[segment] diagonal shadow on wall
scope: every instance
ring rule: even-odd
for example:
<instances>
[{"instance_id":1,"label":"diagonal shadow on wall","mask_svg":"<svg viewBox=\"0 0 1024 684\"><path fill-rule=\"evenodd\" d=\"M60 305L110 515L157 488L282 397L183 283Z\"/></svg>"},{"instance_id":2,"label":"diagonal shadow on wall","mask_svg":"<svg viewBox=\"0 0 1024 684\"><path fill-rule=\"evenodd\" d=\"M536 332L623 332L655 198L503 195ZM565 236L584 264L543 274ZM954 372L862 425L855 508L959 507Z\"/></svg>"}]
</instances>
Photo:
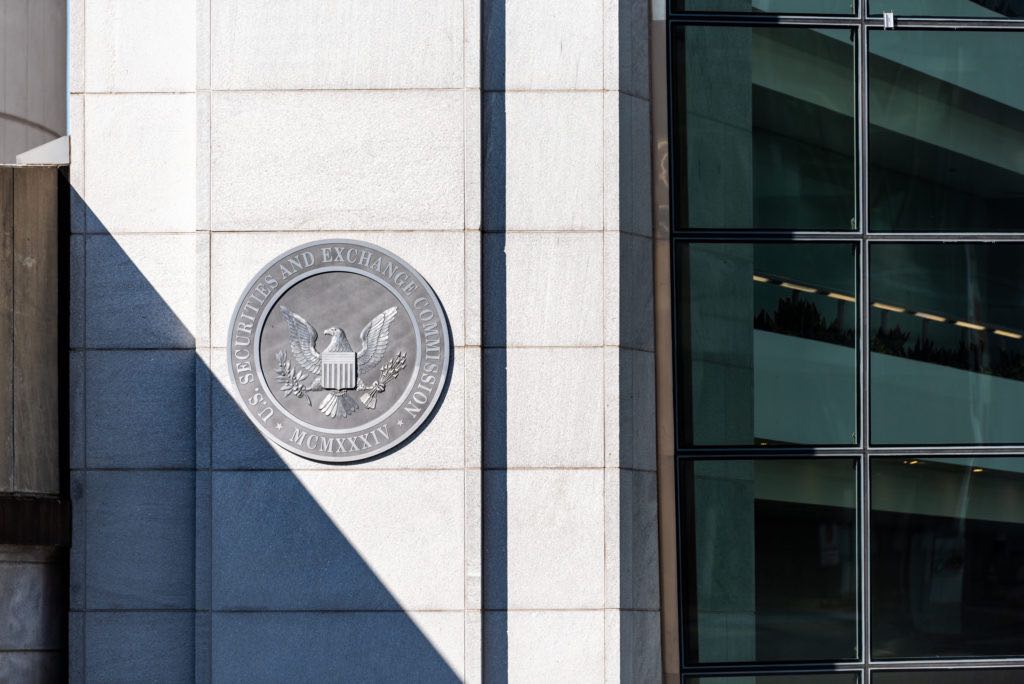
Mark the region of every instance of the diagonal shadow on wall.
<instances>
[{"instance_id":1,"label":"diagonal shadow on wall","mask_svg":"<svg viewBox=\"0 0 1024 684\"><path fill-rule=\"evenodd\" d=\"M72 235L71 382L73 542L71 591L70 652L71 681L458 681L462 655L463 611L422 608L437 587L463 586L462 566L450 569L457 577L428 578L411 584L400 576L426 546L418 510L433 494L424 479L445 474L299 463L310 470L294 470L261 436L216 377L218 349L212 350L212 364L201 358L186 320L196 300L193 290L195 251L180 252L196 235L111 235L72 189L72 223L89 231ZM359 527L361 544L374 539L374 558L390 567L392 583L401 583L402 596L418 585L417 610L409 611L347 535L349 522ZM143 271L160 276L159 293Z\"/></svg>"}]
</instances>

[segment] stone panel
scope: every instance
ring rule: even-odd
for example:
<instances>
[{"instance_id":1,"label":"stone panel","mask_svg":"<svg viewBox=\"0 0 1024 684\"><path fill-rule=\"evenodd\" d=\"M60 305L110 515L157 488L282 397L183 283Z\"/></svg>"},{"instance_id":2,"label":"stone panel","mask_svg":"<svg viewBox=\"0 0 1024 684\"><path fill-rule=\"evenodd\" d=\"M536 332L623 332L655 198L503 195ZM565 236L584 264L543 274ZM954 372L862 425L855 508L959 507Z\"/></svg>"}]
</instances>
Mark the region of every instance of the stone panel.
<instances>
[{"instance_id":1,"label":"stone panel","mask_svg":"<svg viewBox=\"0 0 1024 684\"><path fill-rule=\"evenodd\" d=\"M601 346L603 321L602 234L566 234L512 233L501 235L491 233L483 235L483 303L485 310L505 309L505 320L495 320L484 325L484 343L488 346Z\"/></svg>"},{"instance_id":2,"label":"stone panel","mask_svg":"<svg viewBox=\"0 0 1024 684\"><path fill-rule=\"evenodd\" d=\"M485 609L596 609L604 606L604 487L602 470L551 470L486 471L484 478L484 507L485 533L484 559L485 577L505 577L505 583L484 581ZM501 540L497 530L504 530L504 549L497 546Z\"/></svg>"},{"instance_id":3,"label":"stone panel","mask_svg":"<svg viewBox=\"0 0 1024 684\"><path fill-rule=\"evenodd\" d=\"M91 682L119 683L142 682L188 682L193 680L194 625L192 612L93 612L85 614L85 663L88 668L86 679Z\"/></svg>"},{"instance_id":4,"label":"stone panel","mask_svg":"<svg viewBox=\"0 0 1024 684\"><path fill-rule=\"evenodd\" d=\"M484 673L484 681L531 682L585 682L620 681L615 678L605 679L604 664L605 634L603 610L589 611L515 611L508 613L486 613L484 619L484 650L486 654L492 649L507 649L507 667L503 659L488 659ZM615 642L608 642L611 648L616 648Z\"/></svg>"},{"instance_id":5,"label":"stone panel","mask_svg":"<svg viewBox=\"0 0 1024 684\"><path fill-rule=\"evenodd\" d=\"M192 330L195 311L195 285L194 280L195 238L191 235L120 235L115 238L110 236L89 236L86 245L86 286L88 294L86 305L86 345L90 348L190 348L195 344Z\"/></svg>"},{"instance_id":6,"label":"stone panel","mask_svg":"<svg viewBox=\"0 0 1024 684\"><path fill-rule=\"evenodd\" d=\"M85 7L85 42L84 49L85 89L90 92L151 92L166 91L177 92L194 90L196 75L196 2L154 0L88 0Z\"/></svg>"},{"instance_id":7,"label":"stone panel","mask_svg":"<svg viewBox=\"0 0 1024 684\"><path fill-rule=\"evenodd\" d=\"M331 471L265 472L215 472L213 479L213 606L215 610L418 610L462 609L464 605L463 477L461 472L404 471L400 472L349 471L336 468Z\"/></svg>"},{"instance_id":8,"label":"stone panel","mask_svg":"<svg viewBox=\"0 0 1024 684\"><path fill-rule=\"evenodd\" d=\"M89 232L186 232L195 230L195 178L196 102L194 94L159 94L104 95L85 95L84 144L88 151L84 156L85 188L80 190L90 210L86 220Z\"/></svg>"},{"instance_id":9,"label":"stone panel","mask_svg":"<svg viewBox=\"0 0 1024 684\"><path fill-rule=\"evenodd\" d=\"M501 423L485 425L486 434L506 433L507 453L497 455L501 462L494 462L494 454L485 450L491 457L484 467L600 467L603 463L603 433L604 407L602 349L514 348L506 350L485 350L483 354L493 360L484 364L489 373L503 373L504 378L484 378L485 403L507 402L507 409L500 415L493 411L484 413L489 419ZM498 354L508 367L499 366Z\"/></svg>"},{"instance_id":10,"label":"stone panel","mask_svg":"<svg viewBox=\"0 0 1024 684\"><path fill-rule=\"evenodd\" d=\"M189 609L194 603L194 473L159 471L116 472L89 471L86 476L86 494L88 501L86 515L86 606L91 609L158 608L165 609Z\"/></svg>"},{"instance_id":11,"label":"stone panel","mask_svg":"<svg viewBox=\"0 0 1024 684\"><path fill-rule=\"evenodd\" d=\"M191 351L133 351L91 351L86 354L85 411L86 457L88 467L144 468L149 467L192 467L195 457L195 354Z\"/></svg>"},{"instance_id":12,"label":"stone panel","mask_svg":"<svg viewBox=\"0 0 1024 684\"><path fill-rule=\"evenodd\" d=\"M212 229L236 230L463 229L463 93L459 91L255 92L222 92L213 93L211 175Z\"/></svg>"},{"instance_id":13,"label":"stone panel","mask_svg":"<svg viewBox=\"0 0 1024 684\"><path fill-rule=\"evenodd\" d=\"M505 3L501 12L494 11L492 3L485 3L484 45L485 85L486 89L531 90L599 90L602 86L602 69L603 15L602 0L519 0ZM496 39L502 33L505 39Z\"/></svg>"},{"instance_id":14,"label":"stone panel","mask_svg":"<svg viewBox=\"0 0 1024 684\"><path fill-rule=\"evenodd\" d=\"M280 613L213 613L213 680L219 682L293 681L380 681L461 682L464 645L463 615L462 611L420 613L410 612Z\"/></svg>"},{"instance_id":15,"label":"stone panel","mask_svg":"<svg viewBox=\"0 0 1024 684\"><path fill-rule=\"evenodd\" d=\"M488 92L484 97L485 166L496 171L484 174L484 195L490 197L502 197L502 202L484 201L483 225L485 229L570 231L584 229L601 230L603 218L603 150L603 106L601 92L511 92L500 95Z\"/></svg>"},{"instance_id":16,"label":"stone panel","mask_svg":"<svg viewBox=\"0 0 1024 684\"><path fill-rule=\"evenodd\" d=\"M212 4L213 89L379 89L456 88L462 86L463 30L463 0L410 1L406 0L376 0L372 2L352 2L348 0L300 0L283 3L278 0L222 0Z\"/></svg>"}]
</instances>

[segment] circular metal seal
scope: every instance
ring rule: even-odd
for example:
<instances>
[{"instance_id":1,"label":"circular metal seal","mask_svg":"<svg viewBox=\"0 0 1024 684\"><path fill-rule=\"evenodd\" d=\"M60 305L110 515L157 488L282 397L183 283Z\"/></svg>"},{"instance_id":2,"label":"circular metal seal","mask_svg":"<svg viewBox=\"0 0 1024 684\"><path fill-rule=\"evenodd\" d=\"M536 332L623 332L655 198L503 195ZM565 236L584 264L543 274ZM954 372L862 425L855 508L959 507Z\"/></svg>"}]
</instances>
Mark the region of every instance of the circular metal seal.
<instances>
[{"instance_id":1,"label":"circular metal seal","mask_svg":"<svg viewBox=\"0 0 1024 684\"><path fill-rule=\"evenodd\" d=\"M317 461L348 462L366 459L393 450L415 434L433 412L444 390L453 356L445 313L430 286L417 271L397 256L373 244L352 240L324 240L299 246L270 261L246 286L229 324L228 357L231 378L248 415L265 436L292 452Z\"/></svg>"}]
</instances>

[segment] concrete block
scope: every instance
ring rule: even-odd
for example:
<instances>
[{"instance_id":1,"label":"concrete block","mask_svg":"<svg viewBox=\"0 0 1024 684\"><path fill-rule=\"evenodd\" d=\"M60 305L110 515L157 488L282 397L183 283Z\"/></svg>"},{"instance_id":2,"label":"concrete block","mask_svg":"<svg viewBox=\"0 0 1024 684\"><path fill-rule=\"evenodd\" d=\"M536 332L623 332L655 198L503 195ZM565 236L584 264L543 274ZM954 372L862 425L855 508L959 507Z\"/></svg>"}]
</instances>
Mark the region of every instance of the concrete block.
<instances>
[{"instance_id":1,"label":"concrete block","mask_svg":"<svg viewBox=\"0 0 1024 684\"><path fill-rule=\"evenodd\" d=\"M605 534L617 537L616 550L608 552L609 562L617 564L617 586L608 587L609 606L630 610L658 611L660 603L656 473L622 470L617 472L615 486L611 486L611 480L606 478L606 509L615 509L618 514L607 521L612 528ZM612 576L613 570L609 569L607 575Z\"/></svg>"},{"instance_id":2,"label":"concrete block","mask_svg":"<svg viewBox=\"0 0 1024 684\"><path fill-rule=\"evenodd\" d=\"M69 239L69 269L70 273L69 312L69 344L72 349L79 349L84 346L85 330L85 292L86 272L85 249L85 236L78 234L72 234Z\"/></svg>"},{"instance_id":3,"label":"concrete block","mask_svg":"<svg viewBox=\"0 0 1024 684\"><path fill-rule=\"evenodd\" d=\"M484 471L484 554L485 576L499 580L484 582L485 609L595 609L604 606L604 525L603 472L599 470L547 470Z\"/></svg>"},{"instance_id":4,"label":"concrete block","mask_svg":"<svg viewBox=\"0 0 1024 684\"><path fill-rule=\"evenodd\" d=\"M71 610L85 610L86 564L86 473L82 471L72 471L70 475L70 492L72 517L71 534L71 547L69 551L69 601Z\"/></svg>"},{"instance_id":5,"label":"concrete block","mask_svg":"<svg viewBox=\"0 0 1024 684\"><path fill-rule=\"evenodd\" d=\"M66 643L64 615L64 572L59 563L46 563L26 561L19 562L13 559L0 562L0 652L7 650L28 650L63 649ZM13 681L1 676L0 681Z\"/></svg>"},{"instance_id":6,"label":"concrete block","mask_svg":"<svg viewBox=\"0 0 1024 684\"><path fill-rule=\"evenodd\" d=\"M86 422L85 407L85 352L73 351L69 353L69 415L68 419L70 462L71 469L85 468L85 426Z\"/></svg>"},{"instance_id":7,"label":"concrete block","mask_svg":"<svg viewBox=\"0 0 1024 684\"><path fill-rule=\"evenodd\" d=\"M606 642L609 646L608 653L617 655L617 668L606 667L607 676L614 681L652 683L662 681L661 630L661 620L659 611L629 611L607 610L606 615Z\"/></svg>"},{"instance_id":8,"label":"concrete block","mask_svg":"<svg viewBox=\"0 0 1024 684\"><path fill-rule=\"evenodd\" d=\"M74 684L79 684L85 681L85 635L84 631L85 613L78 611L70 611L69 616L68 639L68 681Z\"/></svg>"},{"instance_id":9,"label":"concrete block","mask_svg":"<svg viewBox=\"0 0 1024 684\"><path fill-rule=\"evenodd\" d=\"M652 235L652 215L650 106L648 101L616 92L604 93L604 225L606 230L618 230L644 236Z\"/></svg>"},{"instance_id":10,"label":"concrete block","mask_svg":"<svg viewBox=\"0 0 1024 684\"><path fill-rule=\"evenodd\" d=\"M380 0L373 2L352 2L348 0L301 0L284 3L274 0L226 0L212 3L213 89L378 89L457 88L462 86L463 8L462 0L440 0L432 2L409 2L405 0Z\"/></svg>"},{"instance_id":11,"label":"concrete block","mask_svg":"<svg viewBox=\"0 0 1024 684\"><path fill-rule=\"evenodd\" d=\"M487 93L484 97L484 203L483 226L485 230L601 230L603 218L603 128L602 95L598 92L513 92L503 94Z\"/></svg>"},{"instance_id":12,"label":"concrete block","mask_svg":"<svg viewBox=\"0 0 1024 684\"><path fill-rule=\"evenodd\" d=\"M653 352L640 351L618 347L609 347L604 350L605 364L605 415L604 426L605 466L629 468L652 472L656 470L655 407L655 364Z\"/></svg>"},{"instance_id":13,"label":"concrete block","mask_svg":"<svg viewBox=\"0 0 1024 684\"><path fill-rule=\"evenodd\" d=\"M602 69L603 17L602 0L519 0L503 3L503 8L484 7L484 42L485 88L492 90L582 90L599 90L602 86Z\"/></svg>"},{"instance_id":14,"label":"concrete block","mask_svg":"<svg viewBox=\"0 0 1024 684\"><path fill-rule=\"evenodd\" d=\"M605 344L654 352L653 268L652 245L651 239L626 233L605 233L604 240Z\"/></svg>"},{"instance_id":15,"label":"concrete block","mask_svg":"<svg viewBox=\"0 0 1024 684\"><path fill-rule=\"evenodd\" d=\"M68 0L67 4L68 22L67 28L68 40L67 44L68 64L68 87L70 93L80 93L84 90L85 78L85 28L86 0Z\"/></svg>"},{"instance_id":16,"label":"concrete block","mask_svg":"<svg viewBox=\"0 0 1024 684\"><path fill-rule=\"evenodd\" d=\"M328 471L264 472L215 472L213 478L213 609L269 610L452 610L464 607L463 478L461 472L425 471L380 472L338 470Z\"/></svg>"},{"instance_id":17,"label":"concrete block","mask_svg":"<svg viewBox=\"0 0 1024 684\"><path fill-rule=\"evenodd\" d=\"M193 467L195 459L195 354L191 351L133 351L91 351L86 354L86 457L89 468L126 468Z\"/></svg>"},{"instance_id":18,"label":"concrete block","mask_svg":"<svg viewBox=\"0 0 1024 684\"><path fill-rule=\"evenodd\" d=\"M488 611L484 617L484 681L533 682L605 682L604 662L605 636L603 611L515 611L508 613L496 613ZM498 652L507 657L497 657Z\"/></svg>"},{"instance_id":19,"label":"concrete block","mask_svg":"<svg viewBox=\"0 0 1024 684\"><path fill-rule=\"evenodd\" d=\"M219 682L320 681L336 681L341 675L347 681L398 681L461 682L464 647L463 612L437 612L421 613L397 611L393 612L295 613L214 613L213 618L213 680Z\"/></svg>"},{"instance_id":20,"label":"concrete block","mask_svg":"<svg viewBox=\"0 0 1024 684\"><path fill-rule=\"evenodd\" d=\"M455 346L464 345L466 280L463 246L466 237L462 232L398 231L376 232L355 231L322 233L297 232L259 233L217 233L212 235L211 275L212 319L211 341L213 346L224 346L228 340L228 325L232 312L247 283L267 263L282 253L306 242L323 239L353 239L371 242L392 252L407 262L425 278L435 292L446 314Z\"/></svg>"},{"instance_id":21,"label":"concrete block","mask_svg":"<svg viewBox=\"0 0 1024 684\"><path fill-rule=\"evenodd\" d=\"M85 189L83 196L91 211L87 217L87 229L91 232L189 232L195 230L196 118L196 99L194 94L159 94L85 95L84 146L89 150L84 159ZM132 186L126 186L126 179L132 179Z\"/></svg>"},{"instance_id":22,"label":"concrete block","mask_svg":"<svg viewBox=\"0 0 1024 684\"><path fill-rule=\"evenodd\" d=\"M649 99L649 10L648 3L625 0L604 0L604 89L611 91L621 91L640 98Z\"/></svg>"},{"instance_id":23,"label":"concrete block","mask_svg":"<svg viewBox=\"0 0 1024 684\"><path fill-rule=\"evenodd\" d=\"M338 465L319 463L294 455L266 439L253 424L243 409L227 372L226 350L214 349L212 361L215 374L211 385L212 427L211 449L214 469L254 469L336 470ZM409 468L463 469L466 457L466 407L479 405L467 403L462 347L454 352L453 371L448 388L431 419L418 434L395 451L381 458L345 466L345 470L385 470Z\"/></svg>"},{"instance_id":24,"label":"concrete block","mask_svg":"<svg viewBox=\"0 0 1024 684\"><path fill-rule=\"evenodd\" d=\"M601 348L568 349L562 348L513 348L505 350L483 350L491 361L484 364L489 373L497 373L504 377L484 377L484 401L490 410L485 413L488 420L498 424L486 424L484 434L493 435L504 432L507 447L502 454L488 449L485 467L499 468L560 467L600 467L603 463L603 432L604 412L603 361ZM506 361L506 369L496 362L498 354ZM502 412L493 409L500 405L505 408Z\"/></svg>"},{"instance_id":25,"label":"concrete block","mask_svg":"<svg viewBox=\"0 0 1024 684\"><path fill-rule=\"evenodd\" d=\"M194 346L195 285L194 281L195 237L191 235L121 235L116 238L109 236L88 236L86 244L86 284L89 297L86 306L86 345L90 348L190 348Z\"/></svg>"},{"instance_id":26,"label":"concrete block","mask_svg":"<svg viewBox=\"0 0 1024 684\"><path fill-rule=\"evenodd\" d=\"M603 309L602 250L602 234L492 234L483 234L483 307L490 317L484 320L484 344L488 346L599 346L602 342Z\"/></svg>"},{"instance_id":27,"label":"concrete block","mask_svg":"<svg viewBox=\"0 0 1024 684\"><path fill-rule=\"evenodd\" d=\"M85 9L85 85L88 92L177 92L194 90L196 83L196 2L167 2L160 0L89 0Z\"/></svg>"},{"instance_id":28,"label":"concrete block","mask_svg":"<svg viewBox=\"0 0 1024 684\"><path fill-rule=\"evenodd\" d=\"M86 560L86 605L91 609L124 609L139 608L186 609L192 607L194 599L195 476L193 472L153 471L117 472L89 471L86 477L88 508L86 512L86 541L88 550Z\"/></svg>"},{"instance_id":29,"label":"concrete block","mask_svg":"<svg viewBox=\"0 0 1024 684\"><path fill-rule=\"evenodd\" d=\"M42 683L58 681L62 678L64 655L60 652L41 652L37 651L5 652L0 651L0 681L7 682L38 682Z\"/></svg>"},{"instance_id":30,"label":"concrete block","mask_svg":"<svg viewBox=\"0 0 1024 684\"><path fill-rule=\"evenodd\" d=\"M463 229L463 93L459 91L373 91L345 92L290 91L286 92L214 92L212 99L212 229L217 230L296 230Z\"/></svg>"},{"instance_id":31,"label":"concrete block","mask_svg":"<svg viewBox=\"0 0 1024 684\"><path fill-rule=\"evenodd\" d=\"M185 682L193 680L194 621L192 612L90 612L85 615L85 656L88 666L87 681L104 682Z\"/></svg>"}]
</instances>

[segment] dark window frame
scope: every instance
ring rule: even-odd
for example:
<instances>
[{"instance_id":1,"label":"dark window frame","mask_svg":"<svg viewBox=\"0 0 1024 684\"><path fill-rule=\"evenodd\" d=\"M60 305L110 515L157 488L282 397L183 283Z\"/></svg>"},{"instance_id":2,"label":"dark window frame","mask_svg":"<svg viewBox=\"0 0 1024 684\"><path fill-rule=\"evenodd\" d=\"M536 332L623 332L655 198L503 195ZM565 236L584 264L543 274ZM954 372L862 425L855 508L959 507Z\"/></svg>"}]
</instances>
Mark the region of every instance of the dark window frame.
<instances>
[{"instance_id":1,"label":"dark window frame","mask_svg":"<svg viewBox=\"0 0 1024 684\"><path fill-rule=\"evenodd\" d=\"M873 456L1024 456L1024 444L1008 445L946 447L924 446L888 447L870 446L870 349L864 338L870 328L869 262L870 244L885 242L1024 242L1024 232L973 233L955 232L870 232L868 198L868 43L872 31L886 30L883 16L868 14L867 0L858 0L855 14L774 14L722 12L673 12L669 2L665 24L667 53L668 161L670 178L676 177L676 157L671 152L678 144L674 118L672 34L677 27L690 25L713 26L848 28L856 35L855 70L856 87L855 130L857 229L852 231L710 230L678 229L677 205L679 201L673 183L669 182L672 344L674 357L678 348L675 258L678 245L695 242L859 242L857 274L858 320L858 444L848 447L684 447L680 438L678 386L673 381L673 399L676 499L676 541L679 589L680 663L683 681L689 676L857 672L864 684L870 683L872 671L909 671L1019 669L1024 675L1024 655L1012 658L950 658L894 660L874 659L871 653L870 521L871 515L870 467ZM857 661L690 665L686 661L683 574L688 566L684 554L683 506L688 505L679 489L680 465L684 460L721 458L725 459L835 457L854 457L858 462L859 639ZM1024 19L909 17L896 16L896 30L967 30L1021 32L1024 41Z\"/></svg>"}]
</instances>

